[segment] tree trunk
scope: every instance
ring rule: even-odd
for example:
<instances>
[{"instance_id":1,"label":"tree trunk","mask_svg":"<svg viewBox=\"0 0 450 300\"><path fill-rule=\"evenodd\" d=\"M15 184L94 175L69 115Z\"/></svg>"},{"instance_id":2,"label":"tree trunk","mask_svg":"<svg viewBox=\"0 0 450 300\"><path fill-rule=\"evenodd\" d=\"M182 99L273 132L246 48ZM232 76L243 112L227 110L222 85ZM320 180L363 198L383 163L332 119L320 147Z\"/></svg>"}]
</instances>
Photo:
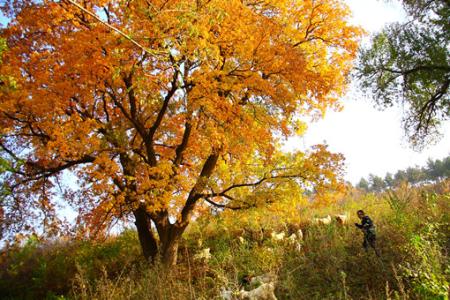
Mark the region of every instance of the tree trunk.
<instances>
[{"instance_id":1,"label":"tree trunk","mask_svg":"<svg viewBox=\"0 0 450 300\"><path fill-rule=\"evenodd\" d=\"M144 207L140 207L133 212L136 220L135 223L137 230L140 243L145 259L150 261L154 261L158 252L158 247L157 242L151 230L151 224Z\"/></svg>"},{"instance_id":2,"label":"tree trunk","mask_svg":"<svg viewBox=\"0 0 450 300\"><path fill-rule=\"evenodd\" d=\"M161 258L164 265L168 266L172 266L176 265L177 261L178 247L179 243L179 240L180 239L176 238L169 241L164 245L162 245L161 250Z\"/></svg>"},{"instance_id":3,"label":"tree trunk","mask_svg":"<svg viewBox=\"0 0 450 300\"><path fill-rule=\"evenodd\" d=\"M160 239L160 251L161 259L164 265L169 266L174 266L177 262L177 258L179 241L184 231L184 228L179 227L178 224L171 224L169 221L168 214L165 213L163 217L156 223L156 225Z\"/></svg>"}]
</instances>

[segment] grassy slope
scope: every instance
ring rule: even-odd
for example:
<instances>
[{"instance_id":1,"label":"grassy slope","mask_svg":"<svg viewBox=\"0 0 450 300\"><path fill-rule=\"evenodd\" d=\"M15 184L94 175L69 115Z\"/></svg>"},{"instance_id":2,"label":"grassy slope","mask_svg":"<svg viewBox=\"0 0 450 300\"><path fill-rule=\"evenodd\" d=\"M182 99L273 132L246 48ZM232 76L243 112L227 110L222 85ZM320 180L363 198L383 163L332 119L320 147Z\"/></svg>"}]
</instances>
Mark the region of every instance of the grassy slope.
<instances>
[{"instance_id":1,"label":"grassy slope","mask_svg":"<svg viewBox=\"0 0 450 300\"><path fill-rule=\"evenodd\" d=\"M449 230L450 181L427 191L403 188L394 194L377 196L353 194L347 197L345 202L323 208L307 207L300 210L292 209L292 204L255 210L244 213L226 213L221 216L202 219L191 225L182 243L178 266L169 272L160 266L150 267L141 261L139 246L134 232L130 231L101 243L86 242L42 244L32 240L23 248L2 252L0 271L0 294L6 299L72 298L81 299L217 299L221 286L238 289L239 279L246 274L258 275L269 271L276 272L279 278L276 289L278 299L415 299L446 299L450 273L448 257L450 235ZM378 234L378 241L382 254L381 261L371 252L367 255L361 247L362 235L352 224L357 221L354 212L361 208L365 209L376 222ZM270 232L291 231L299 226L306 232L300 253L287 242L275 242L268 238ZM310 225L311 217L343 212L352 213L349 226L340 226L334 223L328 226ZM211 249L212 259L208 262L193 260L193 254L207 246ZM261 228L265 229L264 234L265 238L261 239ZM246 240L242 244L237 237L241 236Z\"/></svg>"}]
</instances>

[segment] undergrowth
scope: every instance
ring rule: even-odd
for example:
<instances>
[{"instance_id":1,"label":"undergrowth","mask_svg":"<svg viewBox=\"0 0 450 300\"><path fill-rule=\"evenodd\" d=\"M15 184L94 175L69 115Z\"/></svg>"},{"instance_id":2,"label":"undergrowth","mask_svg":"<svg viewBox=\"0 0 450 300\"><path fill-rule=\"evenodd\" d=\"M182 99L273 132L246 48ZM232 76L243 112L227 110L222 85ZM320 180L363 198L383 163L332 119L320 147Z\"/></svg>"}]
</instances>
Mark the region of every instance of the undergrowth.
<instances>
[{"instance_id":1,"label":"undergrowth","mask_svg":"<svg viewBox=\"0 0 450 300\"><path fill-rule=\"evenodd\" d=\"M286 206L271 206L243 212L226 212L213 216L201 218L191 224L183 239L179 252L179 261L176 267L168 269L157 262L150 264L142 260L136 233L132 229L103 241L62 241L44 242L31 237L24 245L7 247L1 251L0 265L0 296L5 299L220 299L220 289L225 288L237 291L240 287L241 279L246 275L258 275L268 272L276 273L278 277L275 293L279 299L448 299L448 289L450 276L449 258L450 230L449 226L450 180L437 186L422 188L403 187L383 194L363 194L355 189L339 202L327 207L319 207L306 203L294 208L291 203ZM357 209L364 209L375 222L377 229L377 243L381 253L380 259L370 250L367 254L361 247L362 233L352 224L358 221L355 214ZM341 226L335 222L329 225L314 225L310 222L313 217L330 215L346 212L351 217L347 225ZM270 238L270 232L285 232L287 236L299 228L303 230L304 236L300 249L285 241L275 241ZM205 248L209 248L213 257L208 261L194 259L194 254Z\"/></svg>"}]
</instances>

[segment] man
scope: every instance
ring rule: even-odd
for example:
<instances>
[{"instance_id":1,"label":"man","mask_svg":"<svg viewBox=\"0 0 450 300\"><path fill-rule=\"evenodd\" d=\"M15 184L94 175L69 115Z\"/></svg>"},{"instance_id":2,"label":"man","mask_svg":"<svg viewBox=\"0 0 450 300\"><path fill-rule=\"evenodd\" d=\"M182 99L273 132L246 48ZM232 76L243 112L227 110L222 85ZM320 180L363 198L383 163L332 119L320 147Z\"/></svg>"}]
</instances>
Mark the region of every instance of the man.
<instances>
[{"instance_id":1,"label":"man","mask_svg":"<svg viewBox=\"0 0 450 300\"><path fill-rule=\"evenodd\" d=\"M364 233L364 237L363 246L367 253L369 245L373 248L377 256L380 257L380 255L377 248L376 247L376 236L375 227L372 221L369 217L370 216L366 216L363 210L358 210L357 213L358 216L361 221L361 224L355 223L355 226L361 229Z\"/></svg>"}]
</instances>

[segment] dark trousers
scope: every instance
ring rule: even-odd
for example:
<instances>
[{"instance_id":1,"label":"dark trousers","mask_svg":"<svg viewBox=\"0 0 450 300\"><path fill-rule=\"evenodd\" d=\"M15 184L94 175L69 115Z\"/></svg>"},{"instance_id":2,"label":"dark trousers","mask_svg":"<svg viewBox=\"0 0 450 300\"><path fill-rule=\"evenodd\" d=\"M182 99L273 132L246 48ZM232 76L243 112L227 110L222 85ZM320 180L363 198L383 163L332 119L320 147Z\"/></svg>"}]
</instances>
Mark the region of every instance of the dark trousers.
<instances>
[{"instance_id":1,"label":"dark trousers","mask_svg":"<svg viewBox=\"0 0 450 300\"><path fill-rule=\"evenodd\" d=\"M376 235L372 234L365 234L364 237L363 246L367 253L369 246L373 248L377 256L381 256L380 255L377 248L376 247Z\"/></svg>"}]
</instances>

